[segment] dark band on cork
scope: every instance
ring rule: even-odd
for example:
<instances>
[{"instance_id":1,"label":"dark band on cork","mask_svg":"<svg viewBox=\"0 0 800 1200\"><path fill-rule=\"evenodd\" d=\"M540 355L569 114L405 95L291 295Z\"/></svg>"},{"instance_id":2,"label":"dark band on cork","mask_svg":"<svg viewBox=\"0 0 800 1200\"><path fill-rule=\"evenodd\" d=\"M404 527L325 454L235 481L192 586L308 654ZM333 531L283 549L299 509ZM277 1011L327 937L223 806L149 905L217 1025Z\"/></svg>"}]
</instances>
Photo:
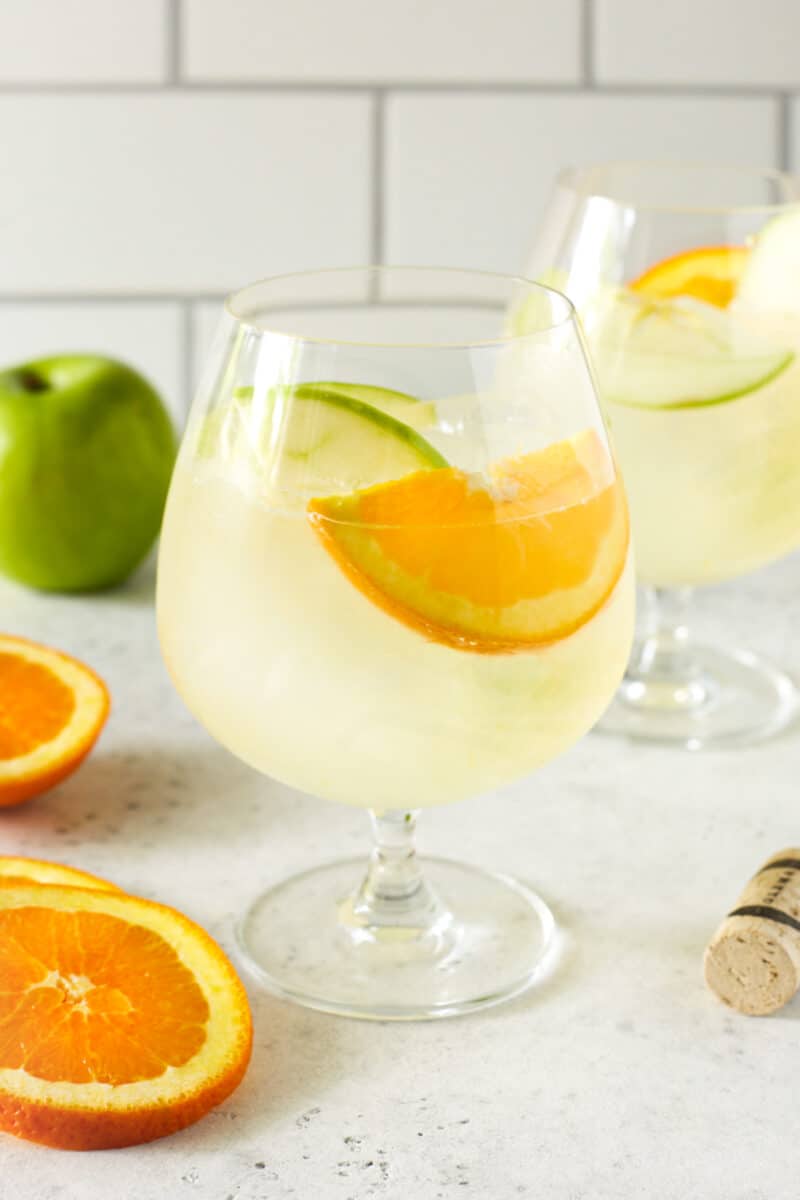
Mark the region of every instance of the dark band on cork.
<instances>
[{"instance_id":1,"label":"dark band on cork","mask_svg":"<svg viewBox=\"0 0 800 1200\"><path fill-rule=\"evenodd\" d=\"M763 874L764 872L778 868L786 868L796 870L800 870L800 859L796 858L784 858L774 860L769 862L758 871L757 874Z\"/></svg>"},{"instance_id":2,"label":"dark band on cork","mask_svg":"<svg viewBox=\"0 0 800 1200\"><path fill-rule=\"evenodd\" d=\"M752 916L764 918L790 927L800 932L800 921L776 908L764 905L746 905L735 909L728 914L729 917L740 916ZM777 866L782 864L774 863L769 866Z\"/></svg>"}]
</instances>

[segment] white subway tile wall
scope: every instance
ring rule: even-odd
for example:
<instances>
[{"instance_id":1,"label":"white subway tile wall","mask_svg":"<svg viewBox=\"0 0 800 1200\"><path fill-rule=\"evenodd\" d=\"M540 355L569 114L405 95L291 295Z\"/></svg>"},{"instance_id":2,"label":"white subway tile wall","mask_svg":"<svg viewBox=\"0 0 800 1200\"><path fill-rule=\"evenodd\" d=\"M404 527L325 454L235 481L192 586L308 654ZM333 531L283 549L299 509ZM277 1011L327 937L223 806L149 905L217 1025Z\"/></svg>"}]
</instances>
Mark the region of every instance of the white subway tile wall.
<instances>
[{"instance_id":1,"label":"white subway tile wall","mask_svg":"<svg viewBox=\"0 0 800 1200\"><path fill-rule=\"evenodd\" d=\"M596 79L604 83L629 83L748 86L785 88L800 87L800 3L796 0L672 0L662 3L651 0L595 0Z\"/></svg>"},{"instance_id":2,"label":"white subway tile wall","mask_svg":"<svg viewBox=\"0 0 800 1200\"><path fill-rule=\"evenodd\" d=\"M0 7L0 84L148 84L165 82L169 69L165 27L170 0L135 0L129 3L116 3L112 0L2 0Z\"/></svg>"},{"instance_id":3,"label":"white subway tile wall","mask_svg":"<svg viewBox=\"0 0 800 1200\"><path fill-rule=\"evenodd\" d=\"M300 268L362 260L370 251L370 101L366 96L316 93L309 96L291 94L187 93L171 92L0 96L0 146L12 167L0 185L0 236L8 239L0 259L2 287L18 293L121 293L129 290L162 295L221 292L253 277Z\"/></svg>"},{"instance_id":4,"label":"white subway tile wall","mask_svg":"<svg viewBox=\"0 0 800 1200\"><path fill-rule=\"evenodd\" d=\"M222 305L218 302L203 301L193 304L191 318L192 322L191 335L192 356L189 365L190 375L189 384L191 392L198 387L206 364L207 353L222 322Z\"/></svg>"},{"instance_id":5,"label":"white subway tile wall","mask_svg":"<svg viewBox=\"0 0 800 1200\"><path fill-rule=\"evenodd\" d=\"M631 97L588 93L577 95L403 95L390 97L387 108L385 255L388 262L457 263L488 270L519 271L528 258L537 221L556 173L566 163L658 156L696 160L710 155L732 164L773 163L776 156L776 101L766 98Z\"/></svg>"},{"instance_id":6,"label":"white subway tile wall","mask_svg":"<svg viewBox=\"0 0 800 1200\"><path fill-rule=\"evenodd\" d=\"M313 0L293 0L289 3L239 0L229 6L219 0L185 0L185 73L189 80L330 81L385 83L407 81L579 81L581 71L580 0L456 0L393 3L389 0L337 0L331 4Z\"/></svg>"},{"instance_id":7,"label":"white subway tile wall","mask_svg":"<svg viewBox=\"0 0 800 1200\"><path fill-rule=\"evenodd\" d=\"M162 390L181 423L226 289L270 273L370 260L521 269L552 177L561 165L613 157L689 159L790 167L800 161L800 0L503 0L407 0L340 0L332 5L310 0L4 0L0 6L0 363L73 349L99 349L137 364Z\"/></svg>"}]
</instances>

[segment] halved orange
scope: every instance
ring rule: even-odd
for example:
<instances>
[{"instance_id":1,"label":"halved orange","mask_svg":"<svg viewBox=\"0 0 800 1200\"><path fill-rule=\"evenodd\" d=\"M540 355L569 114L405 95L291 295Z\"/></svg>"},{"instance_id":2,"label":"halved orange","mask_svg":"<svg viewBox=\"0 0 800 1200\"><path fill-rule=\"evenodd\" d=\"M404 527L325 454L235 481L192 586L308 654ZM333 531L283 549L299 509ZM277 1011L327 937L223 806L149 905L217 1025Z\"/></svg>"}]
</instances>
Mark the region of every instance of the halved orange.
<instances>
[{"instance_id":1,"label":"halved orange","mask_svg":"<svg viewBox=\"0 0 800 1200\"><path fill-rule=\"evenodd\" d=\"M690 250L662 260L629 284L632 290L657 298L669 298L679 296L689 296L724 309L732 300L749 254L748 248L739 246L716 246Z\"/></svg>"},{"instance_id":2,"label":"halved orange","mask_svg":"<svg viewBox=\"0 0 800 1200\"><path fill-rule=\"evenodd\" d=\"M251 1018L245 991L227 957L204 931L174 910L124 893L80 887L0 887L0 1130L57 1148L84 1150L125 1146L165 1136L199 1119L233 1091L244 1075L251 1051Z\"/></svg>"},{"instance_id":3,"label":"halved orange","mask_svg":"<svg viewBox=\"0 0 800 1200\"><path fill-rule=\"evenodd\" d=\"M311 500L307 511L315 532L350 580L381 609L431 639L466 651L501 653L534 648L565 637L585 624L609 597L624 567L628 543L628 517L624 492L607 449L594 431L586 431L577 437L496 465L485 480L453 467L414 472L398 480L339 496Z\"/></svg>"},{"instance_id":4,"label":"halved orange","mask_svg":"<svg viewBox=\"0 0 800 1200\"><path fill-rule=\"evenodd\" d=\"M0 856L0 885L29 885L34 884L53 885L64 885L115 891L120 890L115 884L83 871L65 865L27 857L9 856Z\"/></svg>"},{"instance_id":5,"label":"halved orange","mask_svg":"<svg viewBox=\"0 0 800 1200\"><path fill-rule=\"evenodd\" d=\"M110 705L108 692L103 682L91 669L65 654L19 637L0 635L0 807L18 804L52 787L76 769L92 748L106 720Z\"/></svg>"}]
</instances>

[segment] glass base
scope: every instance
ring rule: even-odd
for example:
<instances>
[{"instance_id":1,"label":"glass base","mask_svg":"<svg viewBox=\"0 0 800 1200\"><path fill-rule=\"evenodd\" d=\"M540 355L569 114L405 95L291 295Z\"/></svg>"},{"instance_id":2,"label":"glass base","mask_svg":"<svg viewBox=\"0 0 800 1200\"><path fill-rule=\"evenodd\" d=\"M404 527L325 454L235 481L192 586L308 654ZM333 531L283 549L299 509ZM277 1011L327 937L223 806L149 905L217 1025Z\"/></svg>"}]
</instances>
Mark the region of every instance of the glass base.
<instances>
[{"instance_id":1,"label":"glass base","mask_svg":"<svg viewBox=\"0 0 800 1200\"><path fill-rule=\"evenodd\" d=\"M287 879L257 898L236 932L248 968L271 992L302 1005L330 1013L375 1020L413 1020L453 1016L501 1003L528 988L544 975L555 927L551 912L540 898L515 880L447 860L427 859L423 862L425 880L437 902L434 920L420 928L400 924L376 926L363 923L358 914L358 886L364 871L364 861L354 859L324 865Z\"/></svg>"},{"instance_id":2,"label":"glass base","mask_svg":"<svg viewBox=\"0 0 800 1200\"><path fill-rule=\"evenodd\" d=\"M692 666L691 674L682 680L676 673L629 669L612 704L596 727L600 731L644 740L681 745L690 750L732 748L754 743L773 736L791 722L798 714L798 690L791 679L768 662L747 651L725 651L689 643L684 651ZM641 648L634 650L631 663L641 663L646 657Z\"/></svg>"}]
</instances>

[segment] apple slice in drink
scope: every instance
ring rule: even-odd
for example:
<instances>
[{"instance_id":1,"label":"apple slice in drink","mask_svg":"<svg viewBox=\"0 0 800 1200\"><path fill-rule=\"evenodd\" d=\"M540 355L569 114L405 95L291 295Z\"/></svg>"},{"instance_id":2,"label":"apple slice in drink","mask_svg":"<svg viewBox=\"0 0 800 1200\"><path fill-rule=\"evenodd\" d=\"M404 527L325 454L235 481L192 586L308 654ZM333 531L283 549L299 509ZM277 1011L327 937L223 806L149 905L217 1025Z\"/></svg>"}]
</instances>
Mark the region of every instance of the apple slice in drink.
<instances>
[{"instance_id":1,"label":"apple slice in drink","mask_svg":"<svg viewBox=\"0 0 800 1200\"><path fill-rule=\"evenodd\" d=\"M448 464L441 454L408 424L350 395L320 389L308 393L299 387L291 396L278 399L272 429L278 429L282 452L274 458L275 483L281 490L304 491L317 488L321 481L350 487L392 480L422 468L444 467ZM284 413L279 412L280 405L286 405Z\"/></svg>"},{"instance_id":2,"label":"apple slice in drink","mask_svg":"<svg viewBox=\"0 0 800 1200\"><path fill-rule=\"evenodd\" d=\"M232 399L213 408L204 419L198 434L198 456L227 463L237 473L242 472L266 494L300 497L324 490L350 489L387 481L421 469L448 466L442 455L409 424L356 397L349 385L304 384L293 387L276 387L260 395L249 388L236 389ZM392 393L392 406L431 408L399 393Z\"/></svg>"},{"instance_id":3,"label":"apple slice in drink","mask_svg":"<svg viewBox=\"0 0 800 1200\"><path fill-rule=\"evenodd\" d=\"M436 420L436 408L432 402L422 401L407 393L372 385L331 381L317 381L295 385L295 393L305 398L318 398L333 394L366 404L392 417L417 430L432 426Z\"/></svg>"},{"instance_id":4,"label":"apple slice in drink","mask_svg":"<svg viewBox=\"0 0 800 1200\"><path fill-rule=\"evenodd\" d=\"M740 279L734 305L744 313L767 313L771 315L788 315L796 318L800 313L800 207L773 219L761 230L752 247Z\"/></svg>"},{"instance_id":5,"label":"apple slice in drink","mask_svg":"<svg viewBox=\"0 0 800 1200\"><path fill-rule=\"evenodd\" d=\"M602 394L607 402L638 408L665 409L689 408L718 404L746 395L780 375L795 358L792 351L748 327L748 323L732 314L687 296L653 300L621 288L602 293L584 314Z\"/></svg>"}]
</instances>

